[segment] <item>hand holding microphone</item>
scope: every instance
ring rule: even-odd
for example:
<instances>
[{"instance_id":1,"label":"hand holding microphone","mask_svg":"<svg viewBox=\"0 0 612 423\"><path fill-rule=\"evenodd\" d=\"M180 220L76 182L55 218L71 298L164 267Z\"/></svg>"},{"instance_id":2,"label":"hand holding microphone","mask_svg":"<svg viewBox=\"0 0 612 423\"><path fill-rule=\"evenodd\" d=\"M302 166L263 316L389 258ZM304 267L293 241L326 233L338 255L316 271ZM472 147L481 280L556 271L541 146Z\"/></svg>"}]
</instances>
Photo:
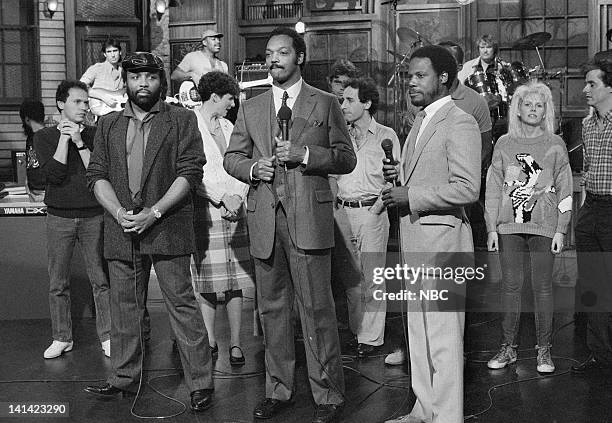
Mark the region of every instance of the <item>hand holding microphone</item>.
<instances>
[{"instance_id":1,"label":"hand holding microphone","mask_svg":"<svg viewBox=\"0 0 612 423\"><path fill-rule=\"evenodd\" d=\"M388 139L384 139L381 143L381 147L385 154L385 159L383 159L383 174L387 182L392 182L396 187L401 185L398 178L399 176L396 166L398 163L393 156L393 144L392 140Z\"/></svg>"},{"instance_id":2,"label":"hand holding microphone","mask_svg":"<svg viewBox=\"0 0 612 423\"><path fill-rule=\"evenodd\" d=\"M301 163L304 159L305 153L305 148L293 145L289 138L289 128L292 115L291 109L284 103L280 108L277 115L281 132L281 137L275 137L276 149L276 158L283 164Z\"/></svg>"}]
</instances>

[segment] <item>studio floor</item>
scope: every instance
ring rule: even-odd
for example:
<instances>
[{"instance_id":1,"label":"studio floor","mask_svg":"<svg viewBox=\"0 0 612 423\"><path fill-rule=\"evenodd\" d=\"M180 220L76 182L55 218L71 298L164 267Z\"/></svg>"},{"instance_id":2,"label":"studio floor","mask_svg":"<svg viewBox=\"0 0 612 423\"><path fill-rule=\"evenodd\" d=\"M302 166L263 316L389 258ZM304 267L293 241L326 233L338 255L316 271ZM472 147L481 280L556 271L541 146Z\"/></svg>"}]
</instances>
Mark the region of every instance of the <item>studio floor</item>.
<instances>
[{"instance_id":1,"label":"studio floor","mask_svg":"<svg viewBox=\"0 0 612 423\"><path fill-rule=\"evenodd\" d=\"M105 422L144 421L135 415L151 417L173 416L162 421L173 422L253 422L252 409L264 396L264 359L262 337L252 336L252 302L245 301L243 336L246 366L232 369L228 362L228 326L223 312L219 313L218 333L220 353L215 365L214 407L199 415L188 410L189 394L183 381L177 353L173 352L169 326L165 312L152 313L152 338L146 353L144 382L135 403L134 399L98 400L82 391L87 384L103 382L110 369L110 360L104 357L95 334L95 319L85 319L74 322L74 350L56 359L44 360L41 354L50 343L50 320L23 320L1 321L0 328L0 403L5 410L9 404L37 403L44 404L69 403L69 418L33 417L0 417L0 421L15 422ZM552 376L544 377L536 373L535 362L533 314L524 312L521 327L519 361L506 369L494 371L486 369L486 362L499 346L499 316L493 313L469 313L466 323L465 421L495 423L535 422L542 423L595 423L612 422L612 377L604 373L578 377L569 373L570 365L588 356L583 339L584 334L573 322L573 314L569 312L556 313L553 355L557 370ZM347 402L342 421L376 423L408 413L414 401L406 368L384 366L384 356L402 336L402 318L390 313L387 320L387 343L375 355L366 359L357 359L343 347ZM302 351L297 360L295 405L268 422L310 422L313 410ZM557 296L572 296L574 291L557 288ZM349 336L342 331L343 342Z\"/></svg>"}]
</instances>

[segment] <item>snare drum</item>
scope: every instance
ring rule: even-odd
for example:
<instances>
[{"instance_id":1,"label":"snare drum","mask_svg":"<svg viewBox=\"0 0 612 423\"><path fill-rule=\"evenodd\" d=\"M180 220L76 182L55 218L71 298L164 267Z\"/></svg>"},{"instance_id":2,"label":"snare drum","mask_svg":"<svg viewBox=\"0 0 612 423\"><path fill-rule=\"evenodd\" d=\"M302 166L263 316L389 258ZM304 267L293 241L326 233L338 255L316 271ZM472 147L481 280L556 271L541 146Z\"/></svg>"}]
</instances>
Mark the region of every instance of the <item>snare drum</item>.
<instances>
[{"instance_id":1,"label":"snare drum","mask_svg":"<svg viewBox=\"0 0 612 423\"><path fill-rule=\"evenodd\" d=\"M488 73L481 71L477 71L468 77L468 83L470 87L484 97L488 104L489 109L494 109L500 104L501 99L497 85L497 82L494 74Z\"/></svg>"}]
</instances>

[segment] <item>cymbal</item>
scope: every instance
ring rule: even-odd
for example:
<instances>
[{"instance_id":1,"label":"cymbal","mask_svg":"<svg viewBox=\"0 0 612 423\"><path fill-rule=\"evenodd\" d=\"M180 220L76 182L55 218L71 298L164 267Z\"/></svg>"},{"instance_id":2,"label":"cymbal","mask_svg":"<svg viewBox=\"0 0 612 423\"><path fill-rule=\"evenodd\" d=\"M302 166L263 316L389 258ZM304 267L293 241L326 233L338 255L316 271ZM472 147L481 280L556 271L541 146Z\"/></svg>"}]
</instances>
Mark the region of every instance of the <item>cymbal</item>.
<instances>
[{"instance_id":1,"label":"cymbal","mask_svg":"<svg viewBox=\"0 0 612 423\"><path fill-rule=\"evenodd\" d=\"M512 46L512 48L519 49L527 49L539 47L551 39L551 34L547 32L538 32L526 36L516 41Z\"/></svg>"},{"instance_id":2,"label":"cymbal","mask_svg":"<svg viewBox=\"0 0 612 423\"><path fill-rule=\"evenodd\" d=\"M387 52L392 55L401 60L407 55L405 54L403 54L392 51L387 49Z\"/></svg>"},{"instance_id":3,"label":"cymbal","mask_svg":"<svg viewBox=\"0 0 612 423\"><path fill-rule=\"evenodd\" d=\"M405 27L399 27L397 30L397 34L400 42L405 43L411 43L419 40L425 45L430 45L431 43L424 37L416 31Z\"/></svg>"}]
</instances>

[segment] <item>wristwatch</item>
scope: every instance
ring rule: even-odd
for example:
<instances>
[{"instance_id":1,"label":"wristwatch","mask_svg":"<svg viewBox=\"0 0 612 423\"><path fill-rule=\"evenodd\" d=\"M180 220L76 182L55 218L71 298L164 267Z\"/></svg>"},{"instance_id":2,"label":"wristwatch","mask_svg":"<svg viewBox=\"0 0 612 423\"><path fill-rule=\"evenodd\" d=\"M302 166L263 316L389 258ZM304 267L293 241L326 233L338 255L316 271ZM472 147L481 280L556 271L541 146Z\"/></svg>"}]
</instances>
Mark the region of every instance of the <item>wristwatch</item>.
<instances>
[{"instance_id":1,"label":"wristwatch","mask_svg":"<svg viewBox=\"0 0 612 423\"><path fill-rule=\"evenodd\" d=\"M157 207L152 207L151 210L153 212L154 216L156 219L160 219L162 217L162 213L160 211Z\"/></svg>"},{"instance_id":2,"label":"wristwatch","mask_svg":"<svg viewBox=\"0 0 612 423\"><path fill-rule=\"evenodd\" d=\"M85 144L84 143L81 147L77 147L77 151L78 149L79 151L88 149L87 145Z\"/></svg>"}]
</instances>

